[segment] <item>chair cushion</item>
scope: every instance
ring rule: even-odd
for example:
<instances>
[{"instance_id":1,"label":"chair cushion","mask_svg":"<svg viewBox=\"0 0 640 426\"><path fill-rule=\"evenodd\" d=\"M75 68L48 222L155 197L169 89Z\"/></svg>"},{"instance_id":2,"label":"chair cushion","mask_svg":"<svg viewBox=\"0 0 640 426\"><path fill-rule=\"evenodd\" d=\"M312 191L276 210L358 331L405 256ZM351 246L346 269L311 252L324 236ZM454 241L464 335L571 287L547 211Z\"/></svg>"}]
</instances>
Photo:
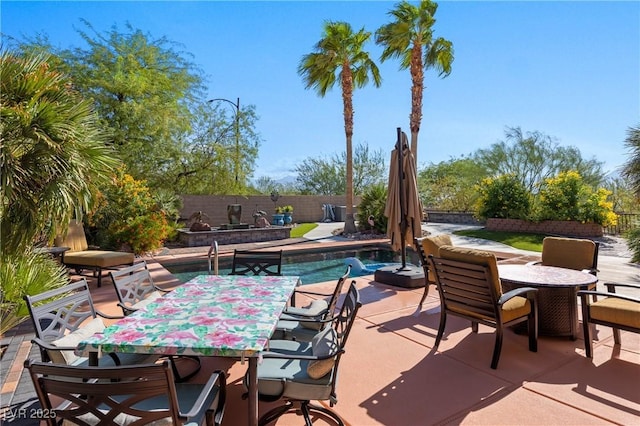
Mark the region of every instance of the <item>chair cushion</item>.
<instances>
[{"instance_id":1,"label":"chair cushion","mask_svg":"<svg viewBox=\"0 0 640 426\"><path fill-rule=\"evenodd\" d=\"M502 289L498 273L496 256L492 253L476 249L457 247L445 245L440 247L439 252L439 257L446 259L478 265L487 266L489 270L490 279L495 291L496 297L499 298L502 294Z\"/></svg>"},{"instance_id":2,"label":"chair cushion","mask_svg":"<svg viewBox=\"0 0 640 426\"><path fill-rule=\"evenodd\" d=\"M543 246L541 258L542 260L542 265L561 267L578 270L591 269L594 265L594 255L596 246L593 241L586 239L547 237L543 241Z\"/></svg>"},{"instance_id":3,"label":"chair cushion","mask_svg":"<svg viewBox=\"0 0 640 426\"><path fill-rule=\"evenodd\" d=\"M590 307L590 316L594 319L627 326L640 329L640 303L611 297L607 297L591 304Z\"/></svg>"},{"instance_id":4,"label":"chair cushion","mask_svg":"<svg viewBox=\"0 0 640 426\"><path fill-rule=\"evenodd\" d=\"M332 327L328 327L316 335L311 342L312 354L319 357L328 356L337 352L337 336L335 331ZM335 358L328 358L326 359L311 361L307 367L307 374L313 379L318 379L326 375L331 372L335 363Z\"/></svg>"},{"instance_id":5,"label":"chair cushion","mask_svg":"<svg viewBox=\"0 0 640 426\"><path fill-rule=\"evenodd\" d=\"M151 293L144 299L138 302L131 306L131 309L136 309L136 310L144 308L151 303L152 303L157 299L163 296L160 292L156 290Z\"/></svg>"},{"instance_id":6,"label":"chair cushion","mask_svg":"<svg viewBox=\"0 0 640 426\"><path fill-rule=\"evenodd\" d=\"M430 255L439 256L439 247L446 245L451 246L453 245L449 234L440 234L435 236L423 238L422 243L422 247L426 257ZM429 271L428 278L429 282L435 282L435 274L431 270L429 265Z\"/></svg>"},{"instance_id":7,"label":"chair cushion","mask_svg":"<svg viewBox=\"0 0 640 426\"><path fill-rule=\"evenodd\" d=\"M132 253L112 251L92 250L84 250L86 251L70 252L65 253L64 258L64 263L70 265L78 265L82 266L106 268L126 264L130 264L134 262L134 254Z\"/></svg>"},{"instance_id":8,"label":"chair cushion","mask_svg":"<svg viewBox=\"0 0 640 426\"><path fill-rule=\"evenodd\" d=\"M526 316L530 313L531 309L530 301L526 297L516 296L505 302L502 306L502 314L503 322L507 322Z\"/></svg>"},{"instance_id":9,"label":"chair cushion","mask_svg":"<svg viewBox=\"0 0 640 426\"><path fill-rule=\"evenodd\" d=\"M101 332L106 328L101 318L95 318L90 321L76 330L62 337L51 342L52 345L63 347L76 347L80 341L89 337L96 333ZM49 351L49 355L53 362L56 363L72 365L85 358L80 357L70 350L63 350L61 351Z\"/></svg>"}]
</instances>

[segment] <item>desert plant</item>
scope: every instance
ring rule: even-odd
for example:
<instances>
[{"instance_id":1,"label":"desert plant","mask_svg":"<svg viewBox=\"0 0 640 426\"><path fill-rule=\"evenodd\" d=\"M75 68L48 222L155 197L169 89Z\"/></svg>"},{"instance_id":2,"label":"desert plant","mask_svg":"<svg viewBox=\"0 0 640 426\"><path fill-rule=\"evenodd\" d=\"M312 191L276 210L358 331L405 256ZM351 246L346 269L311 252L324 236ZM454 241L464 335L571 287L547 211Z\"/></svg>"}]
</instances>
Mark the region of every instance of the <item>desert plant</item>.
<instances>
[{"instance_id":1,"label":"desert plant","mask_svg":"<svg viewBox=\"0 0 640 426\"><path fill-rule=\"evenodd\" d=\"M2 285L2 295L0 299L0 335L4 333L22 321L29 314L22 296L32 295L63 286L69 282L66 269L48 255L28 250L18 254L2 251L0 255L0 281Z\"/></svg>"},{"instance_id":2,"label":"desert plant","mask_svg":"<svg viewBox=\"0 0 640 426\"><path fill-rule=\"evenodd\" d=\"M359 219L358 224L358 230L363 231L372 229L367 218L371 218L373 222L373 229L380 233L386 233L388 220L384 213L387 195L387 186L381 183L372 186L366 189L362 196L361 201L358 206L358 215Z\"/></svg>"},{"instance_id":3,"label":"desert plant","mask_svg":"<svg viewBox=\"0 0 640 426\"><path fill-rule=\"evenodd\" d=\"M625 234L625 238L627 242L628 247L632 254L632 258L631 261L636 263L640 263L640 224L636 223L635 227L630 230Z\"/></svg>"},{"instance_id":4,"label":"desert plant","mask_svg":"<svg viewBox=\"0 0 640 426\"><path fill-rule=\"evenodd\" d=\"M476 214L480 219L493 218L527 219L530 213L531 198L529 193L524 186L514 175L507 174L494 178L486 178L476 187L480 195L476 205Z\"/></svg>"}]
</instances>

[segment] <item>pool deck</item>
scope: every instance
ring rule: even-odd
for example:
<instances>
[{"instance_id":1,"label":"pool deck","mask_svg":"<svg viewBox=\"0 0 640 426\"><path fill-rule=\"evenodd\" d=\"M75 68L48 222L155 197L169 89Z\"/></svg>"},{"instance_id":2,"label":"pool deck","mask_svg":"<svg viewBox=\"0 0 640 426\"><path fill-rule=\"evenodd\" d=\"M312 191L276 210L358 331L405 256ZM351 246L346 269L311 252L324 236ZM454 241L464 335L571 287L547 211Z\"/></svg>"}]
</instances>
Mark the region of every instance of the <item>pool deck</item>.
<instances>
[{"instance_id":1,"label":"pool deck","mask_svg":"<svg viewBox=\"0 0 640 426\"><path fill-rule=\"evenodd\" d=\"M489 368L494 338L493 328L481 326L478 334L472 334L468 323L454 317L449 318L444 338L437 351L433 349L439 319L437 290L431 288L425 305L420 313L415 312L424 289L404 289L375 282L371 276L355 278L363 302L341 363L337 390L338 404L333 408L348 425L459 425L640 425L640 335L622 331L622 346L614 346L610 328L597 326L593 360L585 358L583 336L574 341L564 338L540 337L538 353L528 352L527 337L506 331L499 367L495 371ZM10 414L33 400L33 387L21 370L23 359L29 356L39 359L38 350L29 343L32 333L27 321L4 337L12 341L11 351L2 358L2 407L11 406ZM203 358L203 368L193 381L204 381L214 369L222 368L229 373L227 407L223 425L246 425L246 401L240 397L244 391L241 381L247 367L239 362ZM158 263L206 257L207 248L169 250L147 259L156 283L167 289L181 283ZM600 255L600 283L611 281L640 282L640 268L623 256ZM315 235L306 235L304 239L282 241L277 245L286 250L303 248L347 246L382 243L387 240L354 241L332 236L325 227ZM518 264L540 256L485 242L455 236L453 244L494 250ZM91 292L98 309L107 313L120 314L115 295L108 279L100 289L91 279ZM231 254L234 248L273 247L272 243L220 247L221 256ZM291 414L279 419L277 425L298 425L303 423L299 416ZM334 282L311 285L320 290L332 289ZM35 425L36 421L23 419L6 424ZM261 403L260 412L265 412L276 403ZM315 425L332 424L319 417L314 420ZM449 232L450 228L443 227L428 232Z\"/></svg>"}]
</instances>

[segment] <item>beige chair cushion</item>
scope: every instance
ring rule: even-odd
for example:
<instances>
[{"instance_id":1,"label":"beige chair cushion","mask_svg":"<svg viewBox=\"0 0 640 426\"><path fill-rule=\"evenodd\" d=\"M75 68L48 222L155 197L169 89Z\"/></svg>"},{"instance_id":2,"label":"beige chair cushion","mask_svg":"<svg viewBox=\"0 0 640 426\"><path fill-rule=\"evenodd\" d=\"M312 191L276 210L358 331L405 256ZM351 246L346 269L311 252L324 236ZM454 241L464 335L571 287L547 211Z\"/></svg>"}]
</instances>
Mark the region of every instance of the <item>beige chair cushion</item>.
<instances>
[{"instance_id":1,"label":"beige chair cushion","mask_svg":"<svg viewBox=\"0 0 640 426\"><path fill-rule=\"evenodd\" d=\"M515 296L503 304L502 309L502 314L503 322L508 322L512 320L526 316L530 313L531 309L530 301L525 297Z\"/></svg>"},{"instance_id":2,"label":"beige chair cushion","mask_svg":"<svg viewBox=\"0 0 640 426\"><path fill-rule=\"evenodd\" d=\"M317 319L321 319L320 315L327 310L328 306L327 302L322 299L313 301L306 307L308 314L313 315ZM300 324L302 327L314 330L320 330L324 327L326 323L314 321L300 321Z\"/></svg>"},{"instance_id":3,"label":"beige chair cushion","mask_svg":"<svg viewBox=\"0 0 640 426\"><path fill-rule=\"evenodd\" d=\"M543 241L542 256L542 265L561 267L577 270L591 269L593 266L594 257L596 246L593 241L586 239L547 237Z\"/></svg>"},{"instance_id":4,"label":"beige chair cushion","mask_svg":"<svg viewBox=\"0 0 640 426\"><path fill-rule=\"evenodd\" d=\"M444 245L453 246L450 235L446 234L440 234L435 236L423 238L422 243L422 247L426 257L430 255L439 256L439 248ZM429 271L428 278L430 282L435 282L435 277L429 266Z\"/></svg>"},{"instance_id":5,"label":"beige chair cushion","mask_svg":"<svg viewBox=\"0 0 640 426\"><path fill-rule=\"evenodd\" d=\"M590 306L590 314L591 318L636 328L640 328L640 303L611 297L609 297L593 302Z\"/></svg>"},{"instance_id":6,"label":"beige chair cushion","mask_svg":"<svg viewBox=\"0 0 640 426\"><path fill-rule=\"evenodd\" d=\"M86 251L74 252L68 251L64 256L64 263L70 265L78 265L96 267L106 268L133 263L135 258L133 253L112 251L90 250L84 250Z\"/></svg>"},{"instance_id":7,"label":"beige chair cushion","mask_svg":"<svg viewBox=\"0 0 640 426\"><path fill-rule=\"evenodd\" d=\"M94 318L93 319L76 330L58 339L51 342L52 345L63 347L76 347L80 342L96 333L101 332L106 328L101 318ZM56 363L72 365L82 358L78 356L72 350L64 350L62 351L49 351L49 355L52 361Z\"/></svg>"},{"instance_id":8,"label":"beige chair cushion","mask_svg":"<svg viewBox=\"0 0 640 426\"><path fill-rule=\"evenodd\" d=\"M154 291L148 295L146 298L138 302L131 306L131 309L135 309L136 310L144 308L151 303L152 303L157 299L163 296L163 294L158 291Z\"/></svg>"},{"instance_id":9,"label":"beige chair cushion","mask_svg":"<svg viewBox=\"0 0 640 426\"><path fill-rule=\"evenodd\" d=\"M489 273L491 282L495 290L496 297L499 298L502 294L502 289L498 273L496 256L492 253L480 250L469 248L455 247L446 245L439 248L439 257L445 259L485 266L489 267Z\"/></svg>"}]
</instances>

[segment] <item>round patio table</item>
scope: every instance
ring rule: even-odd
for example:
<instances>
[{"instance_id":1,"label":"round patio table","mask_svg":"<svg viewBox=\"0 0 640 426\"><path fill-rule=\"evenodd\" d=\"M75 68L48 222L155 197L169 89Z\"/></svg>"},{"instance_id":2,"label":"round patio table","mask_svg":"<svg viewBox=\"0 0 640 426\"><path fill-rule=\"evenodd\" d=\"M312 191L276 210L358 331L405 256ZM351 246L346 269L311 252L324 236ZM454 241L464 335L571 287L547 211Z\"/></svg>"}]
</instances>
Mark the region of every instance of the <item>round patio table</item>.
<instances>
[{"instance_id":1,"label":"round patio table","mask_svg":"<svg viewBox=\"0 0 640 426\"><path fill-rule=\"evenodd\" d=\"M578 290L595 288L598 278L594 275L577 270L548 266L524 264L526 265L498 265L498 271L504 292L521 287L532 287L538 289L538 314L539 334L550 336L567 336L574 340L577 338L578 326L578 317L577 294Z\"/></svg>"}]
</instances>

